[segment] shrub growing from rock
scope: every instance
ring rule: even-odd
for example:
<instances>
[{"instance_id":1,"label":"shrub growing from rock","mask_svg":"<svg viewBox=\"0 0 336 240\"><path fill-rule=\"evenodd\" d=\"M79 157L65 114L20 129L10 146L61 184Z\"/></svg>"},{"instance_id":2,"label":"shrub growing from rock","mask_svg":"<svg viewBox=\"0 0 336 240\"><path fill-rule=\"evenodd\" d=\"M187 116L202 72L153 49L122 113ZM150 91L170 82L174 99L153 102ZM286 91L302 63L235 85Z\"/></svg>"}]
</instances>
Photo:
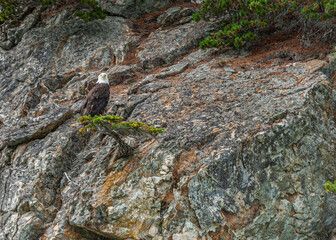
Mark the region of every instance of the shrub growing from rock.
<instances>
[{"instance_id":1,"label":"shrub growing from rock","mask_svg":"<svg viewBox=\"0 0 336 240\"><path fill-rule=\"evenodd\" d=\"M271 26L280 21L286 21L286 16L296 14L302 14L311 20L323 21L336 15L336 2L333 0L321 0L317 1L303 0L217 0L206 0L197 13L193 15L193 20L198 21L202 19L208 21L216 21L220 18L222 25L222 29L203 40L200 44L201 49L212 47L222 47L231 46L238 48L248 47L250 43L257 39L258 34L263 31L269 30Z\"/></svg>"},{"instance_id":2,"label":"shrub growing from rock","mask_svg":"<svg viewBox=\"0 0 336 240\"><path fill-rule=\"evenodd\" d=\"M74 15L80 17L86 22L92 21L96 19L105 19L106 15L103 11L100 6L96 0L76 0L79 4L74 11ZM13 19L15 19L18 12L19 7L27 3L21 3L16 0L0 0L0 10L1 8L0 17L0 21L7 21ZM61 0L42 0L38 3L43 6L55 5L59 4L60 5L64 5Z\"/></svg>"},{"instance_id":3,"label":"shrub growing from rock","mask_svg":"<svg viewBox=\"0 0 336 240\"><path fill-rule=\"evenodd\" d=\"M149 136L153 137L160 133L164 132L164 128L157 128L146 124L142 122L130 121L124 121L123 117L112 115L100 116L96 116L92 117L90 116L83 116L77 119L78 123L79 122L85 125L79 130L82 134L86 134L98 131L114 138L118 144L118 148L116 158L124 157L128 156L132 153L134 149L128 144L123 140L123 136L139 138Z\"/></svg>"},{"instance_id":4,"label":"shrub growing from rock","mask_svg":"<svg viewBox=\"0 0 336 240\"><path fill-rule=\"evenodd\" d=\"M336 181L335 179L334 185L332 182L328 181L324 184L325 189L327 193L331 192L336 193Z\"/></svg>"},{"instance_id":5,"label":"shrub growing from rock","mask_svg":"<svg viewBox=\"0 0 336 240\"><path fill-rule=\"evenodd\" d=\"M89 7L91 9L89 10L79 10L75 12L75 16L77 16L81 18L86 22L88 22L97 19L105 19L106 17L106 15L102 10L98 3L94 0L81 0L81 3Z\"/></svg>"},{"instance_id":6,"label":"shrub growing from rock","mask_svg":"<svg viewBox=\"0 0 336 240\"><path fill-rule=\"evenodd\" d=\"M18 4L16 0L1 0L0 3L0 21L3 22L3 21L7 21L14 18L15 17L17 12L18 12Z\"/></svg>"}]
</instances>

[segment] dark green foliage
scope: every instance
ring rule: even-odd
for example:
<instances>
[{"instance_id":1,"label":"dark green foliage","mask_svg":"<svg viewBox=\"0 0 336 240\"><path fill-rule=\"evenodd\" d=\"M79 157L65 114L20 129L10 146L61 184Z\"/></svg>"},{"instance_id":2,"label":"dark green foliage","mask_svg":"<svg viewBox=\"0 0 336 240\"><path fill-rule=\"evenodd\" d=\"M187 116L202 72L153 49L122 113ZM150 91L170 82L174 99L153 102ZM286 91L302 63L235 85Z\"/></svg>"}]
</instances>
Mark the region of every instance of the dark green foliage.
<instances>
[{"instance_id":1,"label":"dark green foliage","mask_svg":"<svg viewBox=\"0 0 336 240\"><path fill-rule=\"evenodd\" d=\"M301 13L310 19L317 20L323 20L336 16L336 0L320 0L316 1L302 0L206 0L204 4L200 7L199 12L193 15L193 20L198 21L202 19L208 21L213 21L217 19L222 19L222 24L223 28L201 42L200 47L202 49L210 47L222 47L231 46L237 48L242 48L248 46L250 42L254 41L261 32L269 29L278 21L284 21L286 15Z\"/></svg>"},{"instance_id":2,"label":"dark green foliage","mask_svg":"<svg viewBox=\"0 0 336 240\"><path fill-rule=\"evenodd\" d=\"M108 125L111 130L115 130L125 132L129 131L133 133L133 131L144 132L146 132L152 135L156 135L163 132L164 128L156 128L152 126L150 126L142 122L137 122L132 120L130 121L123 121L124 119L125 118L113 115L108 115L104 116L100 116L102 117L96 116L93 117L89 116L83 116L77 119L77 120L85 125L84 127L80 129L80 132L85 133L97 130L103 123L108 124Z\"/></svg>"},{"instance_id":3,"label":"dark green foliage","mask_svg":"<svg viewBox=\"0 0 336 240\"><path fill-rule=\"evenodd\" d=\"M105 19L106 15L101 8L96 0L76 0L81 3L80 4L77 11L74 12L75 16L77 16L81 18L86 22L88 22L97 19ZM7 21L15 18L17 13L19 12L18 9L21 4L22 6L22 3L20 3L16 0L0 0L0 6L1 10L0 15L0 21ZM61 0L42 0L38 3L43 6L56 5L60 5Z\"/></svg>"},{"instance_id":4,"label":"dark green foliage","mask_svg":"<svg viewBox=\"0 0 336 240\"><path fill-rule=\"evenodd\" d=\"M132 137L145 137L150 136L152 137L164 131L164 128L157 128L148 125L142 122L130 121L124 121L123 122L124 118L113 115L108 115L104 116L93 116L95 117L87 116L82 116L76 120L85 125L79 130L83 134L92 133L90 132L98 131L113 137L116 141L118 145L118 148L115 154L114 158L126 157L132 154L134 148L130 146L123 140L123 136Z\"/></svg>"},{"instance_id":5,"label":"dark green foliage","mask_svg":"<svg viewBox=\"0 0 336 240\"><path fill-rule=\"evenodd\" d=\"M106 15L102 10L98 3L94 0L81 0L81 3L86 6L89 7L90 10L80 10L75 12L75 16L77 16L81 18L86 22L88 22L97 19L105 19L106 17Z\"/></svg>"},{"instance_id":6,"label":"dark green foliage","mask_svg":"<svg viewBox=\"0 0 336 240\"><path fill-rule=\"evenodd\" d=\"M16 0L0 0L0 10L1 8L0 17L0 21L7 21L11 19L15 18L16 15L18 11L18 5Z\"/></svg>"},{"instance_id":7,"label":"dark green foliage","mask_svg":"<svg viewBox=\"0 0 336 240\"><path fill-rule=\"evenodd\" d=\"M208 20L215 18L224 17L222 24L224 27L212 36L205 39L200 46L203 49L207 47L233 46L237 48L241 48L245 46L250 42L256 39L258 32L268 27L274 20L278 14L286 8L288 9L292 6L294 1L283 1L251 0L239 1L231 0L206 0L200 9L199 13L193 15L193 17L196 21L201 19Z\"/></svg>"},{"instance_id":8,"label":"dark green foliage","mask_svg":"<svg viewBox=\"0 0 336 240\"><path fill-rule=\"evenodd\" d=\"M96 0L76 0L82 4L79 7L80 9L74 12L75 16L77 16L81 18L86 22L88 22L97 19L104 19L106 18L106 14L104 13ZM15 18L17 14L18 12L19 14L19 6L23 4L21 3L20 3L16 0L0 0L0 10L1 8L0 17L0 21L7 21ZM42 0L38 3L43 6L56 5L61 0Z\"/></svg>"},{"instance_id":9,"label":"dark green foliage","mask_svg":"<svg viewBox=\"0 0 336 240\"><path fill-rule=\"evenodd\" d=\"M327 193L331 192L336 193L336 181L335 179L334 185L332 182L328 181L324 184L325 189Z\"/></svg>"},{"instance_id":10,"label":"dark green foliage","mask_svg":"<svg viewBox=\"0 0 336 240\"><path fill-rule=\"evenodd\" d=\"M81 9L74 12L74 15L79 17L85 21L85 22L89 22L94 20L97 19L104 19L106 18L106 14L104 13L96 0L80 0L81 5L80 7ZM39 3L44 6L48 5L57 4L55 3L59 0L43 0Z\"/></svg>"},{"instance_id":11,"label":"dark green foliage","mask_svg":"<svg viewBox=\"0 0 336 240\"><path fill-rule=\"evenodd\" d=\"M51 5L55 5L56 4L56 0L42 0L40 3L40 5L44 6Z\"/></svg>"},{"instance_id":12,"label":"dark green foliage","mask_svg":"<svg viewBox=\"0 0 336 240\"><path fill-rule=\"evenodd\" d=\"M334 0L317 0L319 1L314 1L311 3L303 7L301 13L305 15L307 18L315 20L322 21L336 16L336 1Z\"/></svg>"}]
</instances>

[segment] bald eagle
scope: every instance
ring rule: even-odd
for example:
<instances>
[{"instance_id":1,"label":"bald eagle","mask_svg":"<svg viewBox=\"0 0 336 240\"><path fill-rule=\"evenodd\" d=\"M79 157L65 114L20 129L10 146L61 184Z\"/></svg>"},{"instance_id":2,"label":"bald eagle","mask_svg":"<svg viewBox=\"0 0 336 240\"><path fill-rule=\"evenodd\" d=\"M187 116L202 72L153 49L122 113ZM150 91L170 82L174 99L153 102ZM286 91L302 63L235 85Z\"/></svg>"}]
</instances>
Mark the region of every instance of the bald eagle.
<instances>
[{"instance_id":1,"label":"bald eagle","mask_svg":"<svg viewBox=\"0 0 336 240\"><path fill-rule=\"evenodd\" d=\"M81 114L84 115L89 115L93 116L102 114L108 102L110 93L109 90L109 81L107 77L106 73L101 73L98 78L98 80L96 84L89 92L83 105L81 109Z\"/></svg>"}]
</instances>

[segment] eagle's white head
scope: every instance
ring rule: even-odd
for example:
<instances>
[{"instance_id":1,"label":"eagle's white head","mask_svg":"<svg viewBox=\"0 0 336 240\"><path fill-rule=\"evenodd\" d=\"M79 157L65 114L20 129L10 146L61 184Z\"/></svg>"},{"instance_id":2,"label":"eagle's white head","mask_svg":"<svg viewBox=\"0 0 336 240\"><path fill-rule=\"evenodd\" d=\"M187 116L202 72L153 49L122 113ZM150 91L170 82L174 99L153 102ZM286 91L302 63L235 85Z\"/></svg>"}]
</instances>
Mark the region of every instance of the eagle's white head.
<instances>
[{"instance_id":1,"label":"eagle's white head","mask_svg":"<svg viewBox=\"0 0 336 240\"><path fill-rule=\"evenodd\" d=\"M108 81L107 74L105 73L101 73L98 78L97 84L98 83L104 83L109 84L109 79Z\"/></svg>"}]
</instances>

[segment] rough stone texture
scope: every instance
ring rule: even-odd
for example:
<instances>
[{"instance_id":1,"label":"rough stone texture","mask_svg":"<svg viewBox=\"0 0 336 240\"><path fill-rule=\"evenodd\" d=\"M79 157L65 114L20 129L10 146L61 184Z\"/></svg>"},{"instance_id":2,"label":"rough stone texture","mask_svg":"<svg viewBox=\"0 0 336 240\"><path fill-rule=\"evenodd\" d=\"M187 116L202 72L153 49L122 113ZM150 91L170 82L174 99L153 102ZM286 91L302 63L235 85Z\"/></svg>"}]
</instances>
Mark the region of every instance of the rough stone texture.
<instances>
[{"instance_id":1,"label":"rough stone texture","mask_svg":"<svg viewBox=\"0 0 336 240\"><path fill-rule=\"evenodd\" d=\"M200 4L204 3L205 0L191 0L191 2L195 3Z\"/></svg>"},{"instance_id":2,"label":"rough stone texture","mask_svg":"<svg viewBox=\"0 0 336 240\"><path fill-rule=\"evenodd\" d=\"M146 1L138 0L100 0L96 1L99 2L103 10L107 11L109 14L119 16L130 18L136 18L140 16L141 14L153 12L159 8L164 6L170 2L169 0L144 0Z\"/></svg>"},{"instance_id":3,"label":"rough stone texture","mask_svg":"<svg viewBox=\"0 0 336 240\"><path fill-rule=\"evenodd\" d=\"M3 31L2 34L2 40L0 43L0 47L3 49L8 50L19 43L21 40L24 34L32 28L33 28L35 24L36 24L39 17L40 8L36 9L34 13L30 15L25 19L24 19L23 23L16 27L8 29L7 31Z\"/></svg>"},{"instance_id":4,"label":"rough stone texture","mask_svg":"<svg viewBox=\"0 0 336 240\"><path fill-rule=\"evenodd\" d=\"M176 24L174 25L190 22L192 19L192 15L194 12L195 11L191 8L173 7L167 10L161 15L157 18L157 22L162 24L166 26L170 26Z\"/></svg>"},{"instance_id":5,"label":"rough stone texture","mask_svg":"<svg viewBox=\"0 0 336 240\"><path fill-rule=\"evenodd\" d=\"M127 52L128 46L136 41L139 38L133 35L128 25L132 25L130 21L116 17L108 17L103 21L95 21L87 24L80 19L71 17L68 12L65 10L58 15L46 19L31 30L26 32L21 42L9 53L5 51L0 51L0 61L1 79L3 79L3 83L0 88L2 95L0 99L0 116L6 124L12 125L12 122L18 121L20 117L25 117L29 111L34 111L40 102L41 97L45 97L44 102L49 98L59 98L58 103L64 101L63 96L51 94L57 89L61 88L76 76L76 72L81 71L91 71L104 68L112 67L122 61ZM49 111L45 109L36 115L43 114ZM12 111L15 109L19 111Z\"/></svg>"},{"instance_id":6,"label":"rough stone texture","mask_svg":"<svg viewBox=\"0 0 336 240\"><path fill-rule=\"evenodd\" d=\"M196 50L197 42L210 29L203 23L187 23L158 29L145 39L132 32L132 22L119 17L112 17L86 24L64 11L42 18L26 29L20 39L8 51L0 50L0 240L71 240L142 239L146 240L245 239L336 239L335 195L324 193L324 181L336 179L336 160L335 156L336 128L335 59L324 68L326 62L318 60L267 65L245 65L240 69L239 61L247 56L231 50L220 54L213 50ZM106 112L165 128L165 132L154 139L143 139L136 143L130 138L129 143L137 147L132 156L112 161L116 145L112 138L97 134L84 138L77 130L81 127L75 120L86 93L92 87L100 71L108 72L111 88L111 98ZM138 46L137 64L122 65L131 45Z\"/></svg>"},{"instance_id":7,"label":"rough stone texture","mask_svg":"<svg viewBox=\"0 0 336 240\"><path fill-rule=\"evenodd\" d=\"M187 53L192 49L198 46L199 42L205 38L209 34L211 29L213 29L214 25L209 25L204 22L194 23L196 22L191 22L186 24L180 25L175 28L164 29L160 29L149 36L139 47L140 50L137 55L139 65L146 69L153 68L167 63L171 63L181 56L185 55Z\"/></svg>"}]
</instances>

